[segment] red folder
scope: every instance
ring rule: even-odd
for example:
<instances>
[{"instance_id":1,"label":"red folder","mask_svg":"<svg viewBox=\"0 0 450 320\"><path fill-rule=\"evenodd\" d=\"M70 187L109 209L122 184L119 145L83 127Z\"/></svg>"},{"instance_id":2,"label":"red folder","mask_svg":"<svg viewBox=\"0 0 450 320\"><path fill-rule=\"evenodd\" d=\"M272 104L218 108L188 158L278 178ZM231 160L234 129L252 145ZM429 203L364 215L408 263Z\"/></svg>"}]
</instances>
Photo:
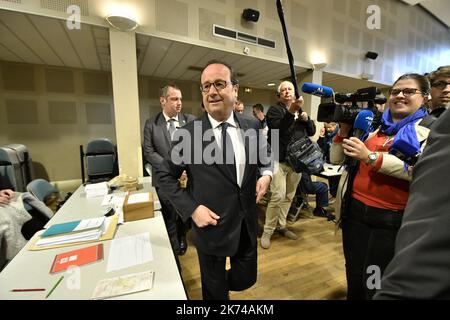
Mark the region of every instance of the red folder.
<instances>
[{"instance_id":1,"label":"red folder","mask_svg":"<svg viewBox=\"0 0 450 320\"><path fill-rule=\"evenodd\" d=\"M103 244L99 244L75 250L70 251L56 255L50 271L50 273L56 273L65 270L71 266L80 266L97 261L103 259Z\"/></svg>"}]
</instances>

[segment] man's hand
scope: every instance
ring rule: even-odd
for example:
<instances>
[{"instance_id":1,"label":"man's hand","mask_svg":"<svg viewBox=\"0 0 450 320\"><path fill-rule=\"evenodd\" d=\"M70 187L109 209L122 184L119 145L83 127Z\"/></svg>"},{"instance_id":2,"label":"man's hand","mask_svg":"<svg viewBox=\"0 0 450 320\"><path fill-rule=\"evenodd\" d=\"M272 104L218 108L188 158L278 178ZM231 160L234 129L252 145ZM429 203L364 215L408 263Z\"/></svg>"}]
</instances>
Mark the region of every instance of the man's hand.
<instances>
[{"instance_id":1,"label":"man's hand","mask_svg":"<svg viewBox=\"0 0 450 320\"><path fill-rule=\"evenodd\" d=\"M179 179L180 187L182 188L186 188L187 186L187 179L188 179L186 171L184 170L182 174Z\"/></svg>"},{"instance_id":2,"label":"man's hand","mask_svg":"<svg viewBox=\"0 0 450 320\"><path fill-rule=\"evenodd\" d=\"M199 205L195 210L191 216L192 219L199 228L201 228L205 227L209 225L217 225L217 220L221 218L220 217L206 207L207 206Z\"/></svg>"},{"instance_id":3,"label":"man's hand","mask_svg":"<svg viewBox=\"0 0 450 320\"><path fill-rule=\"evenodd\" d=\"M343 140L343 144L342 145L345 156L346 155L361 161L365 162L368 160L368 156L371 152L365 145L362 141L355 137L351 137L351 138Z\"/></svg>"},{"instance_id":4,"label":"man's hand","mask_svg":"<svg viewBox=\"0 0 450 320\"><path fill-rule=\"evenodd\" d=\"M4 190L0 190L0 205L7 205L10 201L13 195L14 195L14 191L13 191L10 189L6 189Z\"/></svg>"},{"instance_id":5,"label":"man's hand","mask_svg":"<svg viewBox=\"0 0 450 320\"><path fill-rule=\"evenodd\" d=\"M272 179L271 176L265 175L264 175L257 180L256 189L256 203L259 203L260 201L266 193L269 187L270 183Z\"/></svg>"},{"instance_id":6,"label":"man's hand","mask_svg":"<svg viewBox=\"0 0 450 320\"><path fill-rule=\"evenodd\" d=\"M303 105L304 103L303 97L301 96L300 95L299 99L293 101L290 105L288 109L289 112L295 115L295 113L299 111Z\"/></svg>"},{"instance_id":7,"label":"man's hand","mask_svg":"<svg viewBox=\"0 0 450 320\"><path fill-rule=\"evenodd\" d=\"M308 114L306 112L302 112L299 116L299 117L301 121L306 121L304 122L308 121Z\"/></svg>"}]
</instances>

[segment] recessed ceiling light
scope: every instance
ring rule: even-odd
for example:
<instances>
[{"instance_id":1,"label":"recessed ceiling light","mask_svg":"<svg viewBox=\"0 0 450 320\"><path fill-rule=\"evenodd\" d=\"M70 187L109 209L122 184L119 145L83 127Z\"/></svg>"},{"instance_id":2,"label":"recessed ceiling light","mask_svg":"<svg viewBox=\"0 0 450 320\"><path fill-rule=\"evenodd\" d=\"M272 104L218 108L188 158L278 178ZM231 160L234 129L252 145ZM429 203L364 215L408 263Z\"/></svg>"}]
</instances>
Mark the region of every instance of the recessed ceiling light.
<instances>
[{"instance_id":1,"label":"recessed ceiling light","mask_svg":"<svg viewBox=\"0 0 450 320\"><path fill-rule=\"evenodd\" d=\"M271 87L276 85L274 84L276 83L270 82L272 83L267 83L267 86Z\"/></svg>"}]
</instances>

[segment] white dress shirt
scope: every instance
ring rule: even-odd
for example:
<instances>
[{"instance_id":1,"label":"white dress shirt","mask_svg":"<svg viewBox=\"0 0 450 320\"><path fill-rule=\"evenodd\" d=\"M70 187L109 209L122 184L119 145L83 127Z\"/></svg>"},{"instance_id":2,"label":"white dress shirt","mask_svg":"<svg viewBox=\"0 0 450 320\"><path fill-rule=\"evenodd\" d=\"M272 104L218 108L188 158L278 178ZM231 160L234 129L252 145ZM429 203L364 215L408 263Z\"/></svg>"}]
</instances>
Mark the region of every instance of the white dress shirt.
<instances>
[{"instance_id":1,"label":"white dress shirt","mask_svg":"<svg viewBox=\"0 0 450 320\"><path fill-rule=\"evenodd\" d=\"M178 114L175 116L171 118L167 116L164 112L163 110L163 114L166 122L166 126L167 130L169 130L170 122L169 120L172 119L176 120L174 121L174 125L176 129L180 128L179 117L178 119Z\"/></svg>"},{"instance_id":2,"label":"white dress shirt","mask_svg":"<svg viewBox=\"0 0 450 320\"><path fill-rule=\"evenodd\" d=\"M241 186L244 174L246 157L244 144L242 136L238 131L238 126L234 119L233 112L230 116L226 121L229 125L227 131L231 139L235 156L236 171L237 185ZM222 139L221 126L220 126L222 122L219 122L213 118L208 114L208 117L212 126L215 139L218 145L222 147Z\"/></svg>"}]
</instances>

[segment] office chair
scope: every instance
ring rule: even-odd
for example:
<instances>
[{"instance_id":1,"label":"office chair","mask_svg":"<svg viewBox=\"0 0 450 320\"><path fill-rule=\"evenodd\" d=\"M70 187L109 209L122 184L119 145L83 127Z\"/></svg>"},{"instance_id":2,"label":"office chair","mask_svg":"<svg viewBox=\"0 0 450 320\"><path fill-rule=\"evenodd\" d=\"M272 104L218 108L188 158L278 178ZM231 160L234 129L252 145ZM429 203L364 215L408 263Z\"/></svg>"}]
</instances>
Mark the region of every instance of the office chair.
<instances>
[{"instance_id":1,"label":"office chair","mask_svg":"<svg viewBox=\"0 0 450 320\"><path fill-rule=\"evenodd\" d=\"M98 182L105 181L109 180L118 174L117 157L114 145L110 140L105 138L92 140L88 143L85 156L86 160L86 165L88 180L90 182Z\"/></svg>"},{"instance_id":2,"label":"office chair","mask_svg":"<svg viewBox=\"0 0 450 320\"><path fill-rule=\"evenodd\" d=\"M60 195L58 190L51 184L47 181L43 179L36 179L27 184L27 191L36 198L42 202L54 213L58 210L58 204L60 200ZM23 226L21 231L25 239L29 240L38 230L42 229L49 220L49 217L43 214L37 209L32 207L24 201L24 206L27 211L32 217L32 219L26 222Z\"/></svg>"},{"instance_id":3,"label":"office chair","mask_svg":"<svg viewBox=\"0 0 450 320\"><path fill-rule=\"evenodd\" d=\"M47 181L43 179L36 179L32 181L27 185L27 191L29 192L38 199L43 202L45 202L50 196L55 195L59 195L59 191L51 184Z\"/></svg>"}]
</instances>

